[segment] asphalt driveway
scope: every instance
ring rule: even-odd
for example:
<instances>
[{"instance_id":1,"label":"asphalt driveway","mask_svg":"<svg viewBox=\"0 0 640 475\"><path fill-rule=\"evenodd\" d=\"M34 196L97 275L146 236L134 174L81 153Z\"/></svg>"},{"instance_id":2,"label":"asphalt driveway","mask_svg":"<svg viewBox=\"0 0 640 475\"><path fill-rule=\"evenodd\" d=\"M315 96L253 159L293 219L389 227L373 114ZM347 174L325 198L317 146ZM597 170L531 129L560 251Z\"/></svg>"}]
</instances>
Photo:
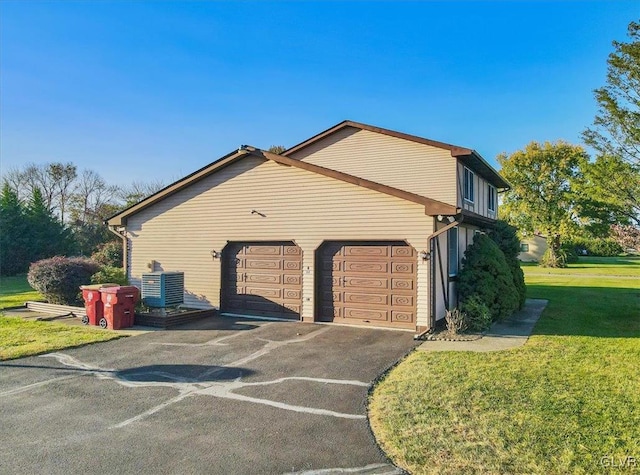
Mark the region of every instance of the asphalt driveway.
<instances>
[{"instance_id":1,"label":"asphalt driveway","mask_svg":"<svg viewBox=\"0 0 640 475\"><path fill-rule=\"evenodd\" d=\"M170 331L152 333L39 356L0 363L0 473L186 473L255 474L308 473L399 473L377 449L365 416L366 395L372 380L415 346L410 333L359 328L280 322L270 322L220 317Z\"/></svg>"}]
</instances>

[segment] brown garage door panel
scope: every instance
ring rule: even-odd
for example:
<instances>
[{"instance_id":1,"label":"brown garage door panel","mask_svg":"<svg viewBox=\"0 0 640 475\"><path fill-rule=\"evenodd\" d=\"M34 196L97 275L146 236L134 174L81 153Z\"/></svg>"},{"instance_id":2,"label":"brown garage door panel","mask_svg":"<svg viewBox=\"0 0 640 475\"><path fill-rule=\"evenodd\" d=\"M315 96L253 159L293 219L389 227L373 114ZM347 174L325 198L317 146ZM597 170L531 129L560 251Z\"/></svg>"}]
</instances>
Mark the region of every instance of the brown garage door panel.
<instances>
[{"instance_id":1,"label":"brown garage door panel","mask_svg":"<svg viewBox=\"0 0 640 475\"><path fill-rule=\"evenodd\" d=\"M409 307L413 308L415 305L415 298L411 295L399 295L393 294L391 301L393 307Z\"/></svg>"},{"instance_id":2,"label":"brown garage door panel","mask_svg":"<svg viewBox=\"0 0 640 475\"><path fill-rule=\"evenodd\" d=\"M295 260L284 260L283 264L285 265L283 267L285 271L298 271L302 268L301 263L299 260L293 261Z\"/></svg>"},{"instance_id":3,"label":"brown garage door panel","mask_svg":"<svg viewBox=\"0 0 640 475\"><path fill-rule=\"evenodd\" d=\"M389 288L389 283L388 278L374 278L352 277L347 276L343 278L344 283L342 287L347 288L370 289L383 289L385 290Z\"/></svg>"},{"instance_id":4,"label":"brown garage door panel","mask_svg":"<svg viewBox=\"0 0 640 475\"><path fill-rule=\"evenodd\" d=\"M348 262L348 261L344 263L344 268L345 272L364 273L388 273L388 262Z\"/></svg>"},{"instance_id":5,"label":"brown garage door panel","mask_svg":"<svg viewBox=\"0 0 640 475\"><path fill-rule=\"evenodd\" d=\"M301 301L302 295L302 294L301 290L295 290L285 289L283 295L283 299L287 300L300 301Z\"/></svg>"},{"instance_id":6,"label":"brown garage door panel","mask_svg":"<svg viewBox=\"0 0 640 475\"><path fill-rule=\"evenodd\" d=\"M415 255L415 251L409 246L392 246L392 257L407 257L413 259Z\"/></svg>"},{"instance_id":7,"label":"brown garage door panel","mask_svg":"<svg viewBox=\"0 0 640 475\"><path fill-rule=\"evenodd\" d=\"M397 262L392 262L392 268L391 272L394 274L409 274L413 275L415 272L415 263Z\"/></svg>"},{"instance_id":8,"label":"brown garage door panel","mask_svg":"<svg viewBox=\"0 0 640 475\"><path fill-rule=\"evenodd\" d=\"M276 255L278 256L282 254L282 250L281 246L275 245L265 245L267 246L257 245L254 244L245 248L245 255L252 256L272 256Z\"/></svg>"},{"instance_id":9,"label":"brown garage door panel","mask_svg":"<svg viewBox=\"0 0 640 475\"><path fill-rule=\"evenodd\" d=\"M244 262L244 268L252 270L267 270L269 271L282 269L282 261L273 259L266 259L246 259Z\"/></svg>"},{"instance_id":10,"label":"brown garage door panel","mask_svg":"<svg viewBox=\"0 0 640 475\"><path fill-rule=\"evenodd\" d=\"M407 323L413 323L414 321L414 314L410 312L392 311L392 322Z\"/></svg>"},{"instance_id":11,"label":"brown garage door panel","mask_svg":"<svg viewBox=\"0 0 640 475\"><path fill-rule=\"evenodd\" d=\"M389 295L385 293L385 294L358 293L344 292L344 299L345 303L352 304L360 304L383 305L388 305L389 301Z\"/></svg>"},{"instance_id":12,"label":"brown garage door panel","mask_svg":"<svg viewBox=\"0 0 640 475\"><path fill-rule=\"evenodd\" d=\"M373 256L382 257L388 257L389 253L389 246L376 246L372 245L362 246L348 246L348 245L344 247L343 255L350 257L364 257L369 258Z\"/></svg>"},{"instance_id":13,"label":"brown garage door panel","mask_svg":"<svg viewBox=\"0 0 640 475\"><path fill-rule=\"evenodd\" d=\"M383 322L389 321L389 311L385 310L381 310L360 308L344 308L344 318L350 319L382 321Z\"/></svg>"},{"instance_id":14,"label":"brown garage door panel","mask_svg":"<svg viewBox=\"0 0 640 475\"><path fill-rule=\"evenodd\" d=\"M243 243L230 243L223 252L223 276L221 308L223 312L299 319L302 299L302 250L290 242L245 242Z\"/></svg>"},{"instance_id":15,"label":"brown garage door panel","mask_svg":"<svg viewBox=\"0 0 640 475\"><path fill-rule=\"evenodd\" d=\"M245 287L244 292L245 294L250 295L263 297L269 299L278 299L276 300L282 299L282 294L283 290L280 288L259 288Z\"/></svg>"},{"instance_id":16,"label":"brown garage door panel","mask_svg":"<svg viewBox=\"0 0 640 475\"><path fill-rule=\"evenodd\" d=\"M300 287L301 289L301 282L302 282L300 273L297 275L284 275L284 281L287 287L297 288Z\"/></svg>"},{"instance_id":17,"label":"brown garage door panel","mask_svg":"<svg viewBox=\"0 0 640 475\"><path fill-rule=\"evenodd\" d=\"M395 278L391 279L391 289L408 290L414 290L415 286L415 280L411 279L402 279Z\"/></svg>"},{"instance_id":18,"label":"brown garage door panel","mask_svg":"<svg viewBox=\"0 0 640 475\"><path fill-rule=\"evenodd\" d=\"M416 314L416 286L417 254L413 248L403 243L379 242L358 243L354 242L347 243L331 242L323 245L318 252L318 302L319 320L326 321L368 324L407 328L415 328Z\"/></svg>"},{"instance_id":19,"label":"brown garage door panel","mask_svg":"<svg viewBox=\"0 0 640 475\"><path fill-rule=\"evenodd\" d=\"M244 277L243 281L249 284L268 284L281 285L283 280L283 276L278 274L270 274L272 273L263 274L247 273Z\"/></svg>"}]
</instances>

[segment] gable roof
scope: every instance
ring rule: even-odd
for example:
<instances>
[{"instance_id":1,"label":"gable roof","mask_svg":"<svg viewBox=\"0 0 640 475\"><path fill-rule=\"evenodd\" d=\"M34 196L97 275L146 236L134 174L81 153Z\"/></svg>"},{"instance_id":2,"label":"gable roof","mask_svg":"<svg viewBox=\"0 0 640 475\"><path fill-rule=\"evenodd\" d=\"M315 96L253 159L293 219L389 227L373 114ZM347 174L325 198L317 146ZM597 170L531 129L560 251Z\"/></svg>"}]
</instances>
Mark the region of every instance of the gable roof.
<instances>
[{"instance_id":1,"label":"gable roof","mask_svg":"<svg viewBox=\"0 0 640 475\"><path fill-rule=\"evenodd\" d=\"M242 146L237 150L222 157L216 161L177 181L152 195L116 214L107 219L106 223L112 226L121 226L125 224L128 217L133 215L175 193L213 174L240 159L250 156L257 157L287 166L291 166L334 179L349 183L425 206L425 215L456 215L459 210L454 206L409 192L341 172L291 158L283 155L278 155L249 146Z\"/></svg>"},{"instance_id":2,"label":"gable roof","mask_svg":"<svg viewBox=\"0 0 640 475\"><path fill-rule=\"evenodd\" d=\"M458 158L463 163L478 173L499 189L506 189L510 188L509 183L490 165L475 150L442 142L436 141L413 135L382 128L348 120L346 120L288 149L281 154L284 156L289 156L344 128L350 127L373 132L422 144L450 151L452 157Z\"/></svg>"}]
</instances>

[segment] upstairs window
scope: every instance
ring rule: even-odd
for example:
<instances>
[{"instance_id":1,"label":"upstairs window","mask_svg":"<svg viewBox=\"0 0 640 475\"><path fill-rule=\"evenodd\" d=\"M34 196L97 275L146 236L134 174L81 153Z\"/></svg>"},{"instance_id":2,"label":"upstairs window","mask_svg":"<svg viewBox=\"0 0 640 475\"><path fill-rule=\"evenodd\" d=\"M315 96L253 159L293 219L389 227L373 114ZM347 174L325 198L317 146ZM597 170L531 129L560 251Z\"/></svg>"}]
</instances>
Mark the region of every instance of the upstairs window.
<instances>
[{"instance_id":1,"label":"upstairs window","mask_svg":"<svg viewBox=\"0 0 640 475\"><path fill-rule=\"evenodd\" d=\"M464 190L464 200L472 203L475 201L474 190L474 184L475 174L467 168L464 168L464 181L463 186Z\"/></svg>"},{"instance_id":2,"label":"upstairs window","mask_svg":"<svg viewBox=\"0 0 640 475\"><path fill-rule=\"evenodd\" d=\"M497 202L496 197L497 197L496 192L496 188L490 185L488 185L488 198L487 205L488 211L495 212L496 210L496 206Z\"/></svg>"},{"instance_id":3,"label":"upstairs window","mask_svg":"<svg viewBox=\"0 0 640 475\"><path fill-rule=\"evenodd\" d=\"M448 232L448 256L449 276L452 277L458 275L458 227L453 227Z\"/></svg>"}]
</instances>

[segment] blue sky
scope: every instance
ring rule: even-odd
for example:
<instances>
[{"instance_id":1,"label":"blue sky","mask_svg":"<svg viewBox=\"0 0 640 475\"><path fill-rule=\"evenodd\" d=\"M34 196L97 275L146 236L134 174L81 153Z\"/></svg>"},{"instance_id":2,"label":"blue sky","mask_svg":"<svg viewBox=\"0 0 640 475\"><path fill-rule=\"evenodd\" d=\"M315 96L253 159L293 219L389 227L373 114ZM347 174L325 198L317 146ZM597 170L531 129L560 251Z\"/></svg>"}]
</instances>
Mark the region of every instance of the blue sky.
<instances>
[{"instance_id":1,"label":"blue sky","mask_svg":"<svg viewBox=\"0 0 640 475\"><path fill-rule=\"evenodd\" d=\"M591 90L604 84L612 39L625 40L627 23L640 17L639 1L509 2L337 2L265 2L23 1L1 0L0 5L0 168L6 170L32 162L70 161L82 168L94 169L112 184L159 180L171 182L207 164L245 143L265 148L275 144L291 146L343 120L348 119L473 148L494 164L497 153L515 151L531 141L564 139L579 144L581 131L592 122L597 107Z\"/></svg>"}]
</instances>

